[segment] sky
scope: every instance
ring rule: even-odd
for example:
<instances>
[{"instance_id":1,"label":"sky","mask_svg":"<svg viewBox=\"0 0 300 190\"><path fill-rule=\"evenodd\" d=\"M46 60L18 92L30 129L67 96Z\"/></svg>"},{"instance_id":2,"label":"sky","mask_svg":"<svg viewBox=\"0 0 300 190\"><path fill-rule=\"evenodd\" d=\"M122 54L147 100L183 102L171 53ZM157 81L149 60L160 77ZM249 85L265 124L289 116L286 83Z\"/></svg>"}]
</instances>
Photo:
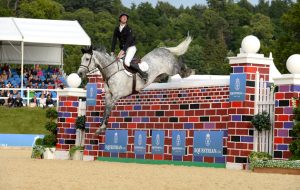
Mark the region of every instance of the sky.
<instances>
[{"instance_id":1,"label":"sky","mask_svg":"<svg viewBox=\"0 0 300 190\"><path fill-rule=\"evenodd\" d=\"M195 4L200 4L204 5L206 4L206 0L122 0L120 1L124 4L123 5L130 8L131 4L134 3L137 5L141 3L142 2L152 2L150 3L154 6L156 5L158 1L163 1L168 2L172 5L178 8L179 7L182 5L185 7L188 6L190 7L194 5ZM254 4L254 5L258 3L258 0L249 0L250 3Z\"/></svg>"}]
</instances>

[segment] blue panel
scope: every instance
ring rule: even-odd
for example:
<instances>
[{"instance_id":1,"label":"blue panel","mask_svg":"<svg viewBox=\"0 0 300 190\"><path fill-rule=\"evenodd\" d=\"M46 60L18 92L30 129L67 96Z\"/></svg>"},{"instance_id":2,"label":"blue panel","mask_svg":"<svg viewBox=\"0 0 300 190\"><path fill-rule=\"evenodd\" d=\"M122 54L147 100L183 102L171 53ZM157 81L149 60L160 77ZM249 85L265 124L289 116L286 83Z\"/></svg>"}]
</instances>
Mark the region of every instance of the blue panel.
<instances>
[{"instance_id":1,"label":"blue panel","mask_svg":"<svg viewBox=\"0 0 300 190\"><path fill-rule=\"evenodd\" d=\"M97 89L97 84L95 83L89 83L86 85L87 93L86 100L86 104L89 106L96 106Z\"/></svg>"},{"instance_id":2,"label":"blue panel","mask_svg":"<svg viewBox=\"0 0 300 190\"><path fill-rule=\"evenodd\" d=\"M209 131L206 130L202 131L195 131L194 134L194 148L193 153L195 156L199 156L218 157L222 157L223 155L223 131Z\"/></svg>"},{"instance_id":3,"label":"blue panel","mask_svg":"<svg viewBox=\"0 0 300 190\"><path fill-rule=\"evenodd\" d=\"M185 143L186 135L186 131L181 131L177 130L179 131L172 131L172 155L175 156L181 156L185 155Z\"/></svg>"},{"instance_id":4,"label":"blue panel","mask_svg":"<svg viewBox=\"0 0 300 190\"><path fill-rule=\"evenodd\" d=\"M164 131L153 130L152 133L152 154L164 154Z\"/></svg>"},{"instance_id":5,"label":"blue panel","mask_svg":"<svg viewBox=\"0 0 300 190\"><path fill-rule=\"evenodd\" d=\"M135 131L134 144L134 150L135 154L140 155L142 155L146 153L146 131Z\"/></svg>"},{"instance_id":6,"label":"blue panel","mask_svg":"<svg viewBox=\"0 0 300 190\"><path fill-rule=\"evenodd\" d=\"M128 131L126 130L106 130L105 139L105 151L109 152L118 153L126 153L127 151L127 143Z\"/></svg>"},{"instance_id":7,"label":"blue panel","mask_svg":"<svg viewBox=\"0 0 300 190\"><path fill-rule=\"evenodd\" d=\"M243 101L245 100L246 84L246 73L242 73L240 74L230 74L230 93L229 100L232 101Z\"/></svg>"}]
</instances>

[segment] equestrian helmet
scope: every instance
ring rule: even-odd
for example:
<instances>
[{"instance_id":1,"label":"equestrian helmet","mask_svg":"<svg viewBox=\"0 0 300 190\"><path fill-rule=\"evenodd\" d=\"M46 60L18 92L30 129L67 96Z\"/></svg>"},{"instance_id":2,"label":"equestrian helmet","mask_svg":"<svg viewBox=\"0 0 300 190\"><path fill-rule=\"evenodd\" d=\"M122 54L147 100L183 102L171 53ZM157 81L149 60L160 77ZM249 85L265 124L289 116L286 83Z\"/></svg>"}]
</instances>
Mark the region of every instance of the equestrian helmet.
<instances>
[{"instance_id":1,"label":"equestrian helmet","mask_svg":"<svg viewBox=\"0 0 300 190\"><path fill-rule=\"evenodd\" d=\"M122 16L126 16L127 18L128 19L129 19L129 15L126 13L121 13L119 16L119 20Z\"/></svg>"}]
</instances>

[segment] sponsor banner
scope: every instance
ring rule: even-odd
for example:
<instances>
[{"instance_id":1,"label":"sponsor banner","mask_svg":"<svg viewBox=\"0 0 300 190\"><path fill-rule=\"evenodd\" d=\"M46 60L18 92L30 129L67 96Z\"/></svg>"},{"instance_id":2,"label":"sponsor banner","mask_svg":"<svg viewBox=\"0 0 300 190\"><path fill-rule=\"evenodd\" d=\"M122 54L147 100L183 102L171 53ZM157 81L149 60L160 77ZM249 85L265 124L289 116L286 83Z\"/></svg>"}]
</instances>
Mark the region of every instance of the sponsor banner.
<instances>
[{"instance_id":1,"label":"sponsor banner","mask_svg":"<svg viewBox=\"0 0 300 190\"><path fill-rule=\"evenodd\" d=\"M105 151L115 153L126 153L127 151L127 143L128 131L126 130L106 130L105 139Z\"/></svg>"},{"instance_id":2,"label":"sponsor banner","mask_svg":"<svg viewBox=\"0 0 300 190\"><path fill-rule=\"evenodd\" d=\"M164 154L164 131L154 130L152 132L152 154Z\"/></svg>"},{"instance_id":3,"label":"sponsor banner","mask_svg":"<svg viewBox=\"0 0 300 190\"><path fill-rule=\"evenodd\" d=\"M44 138L44 135L40 134L0 134L0 146L17 146L32 147L35 143L36 139L40 138Z\"/></svg>"},{"instance_id":4,"label":"sponsor banner","mask_svg":"<svg viewBox=\"0 0 300 190\"><path fill-rule=\"evenodd\" d=\"M91 106L96 106L97 89L97 84L95 83L88 83L86 86L87 92L86 101L86 105Z\"/></svg>"},{"instance_id":5,"label":"sponsor banner","mask_svg":"<svg viewBox=\"0 0 300 190\"><path fill-rule=\"evenodd\" d=\"M235 72L234 74L230 74L230 92L229 101L243 101L245 100L246 84L246 73L241 73L237 74Z\"/></svg>"},{"instance_id":6,"label":"sponsor banner","mask_svg":"<svg viewBox=\"0 0 300 190\"><path fill-rule=\"evenodd\" d=\"M210 131L204 130L206 131L195 131L194 134L194 146L193 153L195 156L199 156L218 157L222 157L223 155L223 131Z\"/></svg>"},{"instance_id":7,"label":"sponsor banner","mask_svg":"<svg viewBox=\"0 0 300 190\"><path fill-rule=\"evenodd\" d=\"M185 155L185 143L186 135L186 131L172 131L172 155L177 156L181 156Z\"/></svg>"},{"instance_id":8,"label":"sponsor banner","mask_svg":"<svg viewBox=\"0 0 300 190\"><path fill-rule=\"evenodd\" d=\"M146 152L146 131L135 131L134 144L134 150L135 154L144 155Z\"/></svg>"}]
</instances>

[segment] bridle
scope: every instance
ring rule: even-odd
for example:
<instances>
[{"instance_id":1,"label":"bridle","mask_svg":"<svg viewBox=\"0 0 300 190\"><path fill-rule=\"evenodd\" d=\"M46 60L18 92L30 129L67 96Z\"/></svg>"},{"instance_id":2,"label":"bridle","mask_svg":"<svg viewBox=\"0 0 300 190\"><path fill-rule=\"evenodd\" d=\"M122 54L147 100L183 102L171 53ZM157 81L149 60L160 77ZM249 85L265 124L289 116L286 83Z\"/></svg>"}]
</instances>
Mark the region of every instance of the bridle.
<instances>
[{"instance_id":1,"label":"bridle","mask_svg":"<svg viewBox=\"0 0 300 190\"><path fill-rule=\"evenodd\" d=\"M112 65L119 60L118 58L113 61L107 65L103 67L99 66L101 65L96 65L96 67L94 67L94 68L90 70L89 67L91 63L91 61L93 57L93 52L89 52L87 53L91 55L89 62L87 66L81 64L80 67L86 69L88 74L92 74L98 71L98 69L101 73L105 81L108 81L110 77L114 75L119 72L119 71L124 70L125 69L122 69L120 70L119 65L118 63L118 70L114 73L108 77L107 78L104 74L105 72L103 71Z\"/></svg>"}]
</instances>

